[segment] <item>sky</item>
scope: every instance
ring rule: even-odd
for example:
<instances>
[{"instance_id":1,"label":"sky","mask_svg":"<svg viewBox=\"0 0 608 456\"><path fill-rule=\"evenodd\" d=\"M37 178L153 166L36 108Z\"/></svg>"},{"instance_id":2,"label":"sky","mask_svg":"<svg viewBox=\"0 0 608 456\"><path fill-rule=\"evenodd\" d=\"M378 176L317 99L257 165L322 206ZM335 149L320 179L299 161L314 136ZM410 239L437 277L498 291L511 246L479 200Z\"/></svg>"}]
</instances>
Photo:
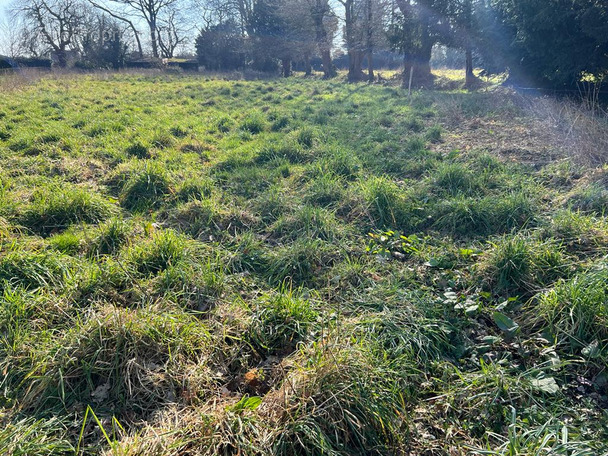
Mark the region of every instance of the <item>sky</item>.
<instances>
[{"instance_id":1,"label":"sky","mask_svg":"<svg viewBox=\"0 0 608 456\"><path fill-rule=\"evenodd\" d=\"M5 10L9 3L9 0L0 0L0 19L3 19L5 15Z\"/></svg>"},{"instance_id":2,"label":"sky","mask_svg":"<svg viewBox=\"0 0 608 456\"><path fill-rule=\"evenodd\" d=\"M5 11L10 1L11 0L0 0L0 54L2 54L4 47L5 42L3 34L4 32L4 27L2 27L2 23L3 24L6 17L6 13Z\"/></svg>"}]
</instances>

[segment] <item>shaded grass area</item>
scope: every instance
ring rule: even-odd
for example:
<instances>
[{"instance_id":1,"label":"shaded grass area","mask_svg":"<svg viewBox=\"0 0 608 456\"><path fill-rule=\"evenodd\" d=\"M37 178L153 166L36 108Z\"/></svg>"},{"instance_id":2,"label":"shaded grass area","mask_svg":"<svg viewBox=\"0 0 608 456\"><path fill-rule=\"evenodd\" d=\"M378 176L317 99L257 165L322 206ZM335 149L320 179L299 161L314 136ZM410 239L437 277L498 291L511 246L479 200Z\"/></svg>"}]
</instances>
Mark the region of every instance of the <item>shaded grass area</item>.
<instances>
[{"instance_id":1,"label":"shaded grass area","mask_svg":"<svg viewBox=\"0 0 608 456\"><path fill-rule=\"evenodd\" d=\"M413 454L603 454L606 450L608 278L605 265L608 242L606 170L572 160L537 165L504 160L482 147L448 150L440 145L450 133L447 113L461 119L527 116L519 104L503 93L421 92L409 98L398 88L301 79L281 81L229 81L177 76L116 75L49 79L1 95L0 142L0 452L11 454L242 454L326 455Z\"/></svg>"}]
</instances>

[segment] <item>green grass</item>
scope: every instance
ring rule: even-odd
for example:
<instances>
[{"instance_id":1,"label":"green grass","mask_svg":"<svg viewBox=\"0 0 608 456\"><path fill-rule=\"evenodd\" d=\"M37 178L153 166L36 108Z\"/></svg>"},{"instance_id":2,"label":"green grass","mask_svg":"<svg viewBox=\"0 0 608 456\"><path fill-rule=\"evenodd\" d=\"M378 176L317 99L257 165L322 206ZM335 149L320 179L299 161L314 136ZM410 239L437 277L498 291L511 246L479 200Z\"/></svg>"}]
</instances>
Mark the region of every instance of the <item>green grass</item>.
<instances>
[{"instance_id":1,"label":"green grass","mask_svg":"<svg viewBox=\"0 0 608 456\"><path fill-rule=\"evenodd\" d=\"M496 149L497 138L509 138L531 119L518 97L500 88L478 93L455 90L407 93L395 86L356 84L297 77L281 80L249 81L188 75L130 74L46 77L0 94L0 454L84 454L314 455L473 454L512 455L553 454L606 455L608 430L605 368L608 358L607 194L605 168L593 169L573 157L548 164L538 149L539 163L522 163Z\"/></svg>"}]
</instances>

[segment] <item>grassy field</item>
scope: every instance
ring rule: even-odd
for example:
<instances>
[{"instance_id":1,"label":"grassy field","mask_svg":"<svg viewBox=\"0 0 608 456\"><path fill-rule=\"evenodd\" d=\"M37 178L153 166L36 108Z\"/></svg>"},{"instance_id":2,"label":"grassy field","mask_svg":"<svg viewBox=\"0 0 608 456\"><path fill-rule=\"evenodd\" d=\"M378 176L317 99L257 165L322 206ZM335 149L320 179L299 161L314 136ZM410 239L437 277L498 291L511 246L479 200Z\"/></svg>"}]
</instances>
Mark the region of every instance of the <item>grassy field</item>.
<instances>
[{"instance_id":1,"label":"grassy field","mask_svg":"<svg viewBox=\"0 0 608 456\"><path fill-rule=\"evenodd\" d=\"M51 78L0 92L0 454L207 455L608 455L608 220L608 169L601 166L590 145L559 138L564 111L552 102L528 100L503 90L406 93L397 87L314 80L231 81L180 76L101 75Z\"/></svg>"}]
</instances>

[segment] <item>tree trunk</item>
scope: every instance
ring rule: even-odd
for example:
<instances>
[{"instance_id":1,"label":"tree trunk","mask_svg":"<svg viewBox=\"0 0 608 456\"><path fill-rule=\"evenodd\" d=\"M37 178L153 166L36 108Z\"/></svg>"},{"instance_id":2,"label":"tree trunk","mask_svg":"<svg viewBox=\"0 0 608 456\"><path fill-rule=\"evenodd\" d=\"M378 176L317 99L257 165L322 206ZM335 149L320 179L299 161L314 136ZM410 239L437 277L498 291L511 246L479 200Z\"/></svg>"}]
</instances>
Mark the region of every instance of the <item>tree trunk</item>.
<instances>
[{"instance_id":1,"label":"tree trunk","mask_svg":"<svg viewBox=\"0 0 608 456\"><path fill-rule=\"evenodd\" d=\"M153 57L155 58L159 58L158 46L157 37L157 29L156 24L153 20L153 22L150 22L150 34L152 49Z\"/></svg>"},{"instance_id":2,"label":"tree trunk","mask_svg":"<svg viewBox=\"0 0 608 456\"><path fill-rule=\"evenodd\" d=\"M472 48L470 36L472 32L472 0L466 0L464 4L464 10L463 14L464 18L465 34L465 86L469 88L475 86L479 82L478 78L474 74Z\"/></svg>"},{"instance_id":3,"label":"tree trunk","mask_svg":"<svg viewBox=\"0 0 608 456\"><path fill-rule=\"evenodd\" d=\"M473 65L472 52L469 46L466 50L465 52L466 56L465 71L465 75L466 85L468 86L474 83L475 76L473 72Z\"/></svg>"},{"instance_id":4,"label":"tree trunk","mask_svg":"<svg viewBox=\"0 0 608 456\"><path fill-rule=\"evenodd\" d=\"M131 23L131 25L132 29L136 40L136 42L138 49L139 58L143 58L143 49L139 35L138 31L135 28Z\"/></svg>"},{"instance_id":5,"label":"tree trunk","mask_svg":"<svg viewBox=\"0 0 608 456\"><path fill-rule=\"evenodd\" d=\"M311 63L310 54L308 53L306 53L304 57L305 69L305 76L311 76L312 74L312 67Z\"/></svg>"},{"instance_id":6,"label":"tree trunk","mask_svg":"<svg viewBox=\"0 0 608 456\"><path fill-rule=\"evenodd\" d=\"M329 79L335 77L337 73L332 61L331 55L331 51L327 48L321 50L322 63L323 67L324 79Z\"/></svg>"},{"instance_id":7,"label":"tree trunk","mask_svg":"<svg viewBox=\"0 0 608 456\"><path fill-rule=\"evenodd\" d=\"M465 87L469 88L473 88L480 84L480 79L476 77L474 73L473 61L472 50L468 44L465 51L466 58L465 69Z\"/></svg>"},{"instance_id":8,"label":"tree trunk","mask_svg":"<svg viewBox=\"0 0 608 456\"><path fill-rule=\"evenodd\" d=\"M56 51L55 50L56 57L57 55L58 66L61 68L66 68L67 66L67 54L65 49L60 49Z\"/></svg>"},{"instance_id":9,"label":"tree trunk","mask_svg":"<svg viewBox=\"0 0 608 456\"><path fill-rule=\"evenodd\" d=\"M349 63L349 69L347 78L349 82L357 82L362 80L362 57L358 44L355 40L355 23L354 0L347 0L343 2L345 10L345 37Z\"/></svg>"},{"instance_id":10,"label":"tree trunk","mask_svg":"<svg viewBox=\"0 0 608 456\"><path fill-rule=\"evenodd\" d=\"M366 51L368 63L368 80L371 84L374 82L373 59L373 9L372 0L367 0L366 4L367 10L367 20L366 27L367 25L366 44Z\"/></svg>"},{"instance_id":11,"label":"tree trunk","mask_svg":"<svg viewBox=\"0 0 608 456\"><path fill-rule=\"evenodd\" d=\"M404 66L402 86L405 88L409 88L410 74L413 68L412 77L412 88L427 88L432 87L434 78L431 72L430 57L428 60L406 55L404 58Z\"/></svg>"},{"instance_id":12,"label":"tree trunk","mask_svg":"<svg viewBox=\"0 0 608 456\"><path fill-rule=\"evenodd\" d=\"M432 88L434 81L434 76L432 75L430 62L431 58L433 43L432 39L428 35L428 29L424 35L423 33L421 46L415 54L406 54L404 57L404 63L403 84L405 88L409 85L410 69L413 68L412 87L419 88Z\"/></svg>"},{"instance_id":13,"label":"tree trunk","mask_svg":"<svg viewBox=\"0 0 608 456\"><path fill-rule=\"evenodd\" d=\"M326 5L323 4L323 0L317 0L317 5L313 9L311 13L315 28L316 41L321 55L323 67L324 79L329 79L336 76L337 73L333 64L331 56L331 44L328 39L327 32L323 23L323 19L326 13Z\"/></svg>"},{"instance_id":14,"label":"tree trunk","mask_svg":"<svg viewBox=\"0 0 608 456\"><path fill-rule=\"evenodd\" d=\"M349 65L348 82L357 82L362 80L364 75L362 69L362 60L363 54L358 50L350 50L349 53Z\"/></svg>"},{"instance_id":15,"label":"tree trunk","mask_svg":"<svg viewBox=\"0 0 608 456\"><path fill-rule=\"evenodd\" d=\"M282 73L283 77L287 77L286 78L291 76L291 59L287 58L283 58L282 60L281 58L282 68Z\"/></svg>"}]
</instances>

